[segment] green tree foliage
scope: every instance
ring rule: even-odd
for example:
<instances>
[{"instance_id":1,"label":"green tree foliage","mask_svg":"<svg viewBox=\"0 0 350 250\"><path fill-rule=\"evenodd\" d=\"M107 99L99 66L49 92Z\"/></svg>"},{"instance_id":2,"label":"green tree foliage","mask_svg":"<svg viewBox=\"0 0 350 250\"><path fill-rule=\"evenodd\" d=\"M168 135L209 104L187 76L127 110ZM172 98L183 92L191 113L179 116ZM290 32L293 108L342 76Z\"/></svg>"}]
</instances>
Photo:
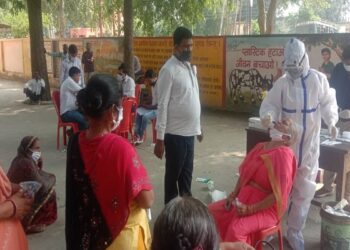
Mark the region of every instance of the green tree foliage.
<instances>
[{"instance_id":1,"label":"green tree foliage","mask_svg":"<svg viewBox=\"0 0 350 250\"><path fill-rule=\"evenodd\" d=\"M218 11L223 4L223 0L134 0L135 20L135 27L146 35L170 35L177 26L185 26L191 29L194 29L196 24L205 22L206 18L206 11L214 13Z\"/></svg>"},{"instance_id":2,"label":"green tree foliage","mask_svg":"<svg viewBox=\"0 0 350 250\"><path fill-rule=\"evenodd\" d=\"M295 26L299 23L310 21L320 21L337 23L345 21L346 15L350 10L350 1L338 0L307 0L309 1L298 2L299 7L299 11L297 13L293 13L283 18L283 23L280 27L280 32L285 33L295 32Z\"/></svg>"},{"instance_id":3,"label":"green tree foliage","mask_svg":"<svg viewBox=\"0 0 350 250\"><path fill-rule=\"evenodd\" d=\"M29 36L29 30L28 15L26 11L24 10L19 10L18 12L14 13L2 11L0 9L0 23L10 25L11 27L11 33L14 38L18 38L27 37ZM48 14L43 14L43 26L45 30L49 30L48 29L53 26L53 22L51 18Z\"/></svg>"}]
</instances>

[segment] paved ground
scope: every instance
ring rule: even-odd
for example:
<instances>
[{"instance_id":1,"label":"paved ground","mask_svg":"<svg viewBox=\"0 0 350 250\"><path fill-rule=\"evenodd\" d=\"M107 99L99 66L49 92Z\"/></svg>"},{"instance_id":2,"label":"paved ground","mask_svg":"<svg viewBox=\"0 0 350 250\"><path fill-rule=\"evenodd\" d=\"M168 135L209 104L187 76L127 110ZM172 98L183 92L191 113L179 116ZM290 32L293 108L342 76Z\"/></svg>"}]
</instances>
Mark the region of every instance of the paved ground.
<instances>
[{"instance_id":1,"label":"paved ground","mask_svg":"<svg viewBox=\"0 0 350 250\"><path fill-rule=\"evenodd\" d=\"M0 79L0 156L0 164L6 171L12 159L16 154L16 150L21 138L26 135L34 135L40 138L44 162L44 169L55 174L57 179L56 187L57 191L59 211L59 217L56 223L48 227L46 231L40 234L28 236L31 250L58 250L65 249L64 229L65 193L65 160L66 156L64 151L56 149L56 114L53 105L29 105L23 104L24 96L22 92L23 83ZM208 177L214 179L216 189L231 191L236 181L235 173L240 162L245 154L245 146L246 142L244 129L247 124L247 116L238 114L218 111L204 111L202 122L205 137L203 142L196 145L194 178L199 177ZM157 199L152 210L153 218L157 217L163 206L163 186L164 162L155 158L151 144L151 133L149 130L147 141L137 148L144 164L147 168L153 183ZM320 249L319 243L320 239L320 226L319 209L313 206L304 233L306 244L306 249ZM208 190L205 185L193 181L193 195L204 201L209 202Z\"/></svg>"}]
</instances>

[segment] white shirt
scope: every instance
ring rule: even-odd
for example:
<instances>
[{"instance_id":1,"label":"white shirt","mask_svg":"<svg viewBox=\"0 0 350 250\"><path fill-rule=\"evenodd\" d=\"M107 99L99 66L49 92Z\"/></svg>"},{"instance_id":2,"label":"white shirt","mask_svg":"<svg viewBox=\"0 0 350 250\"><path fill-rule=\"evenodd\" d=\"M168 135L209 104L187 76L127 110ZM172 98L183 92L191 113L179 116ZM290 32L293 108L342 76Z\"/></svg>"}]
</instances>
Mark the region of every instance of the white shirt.
<instances>
[{"instance_id":1,"label":"white shirt","mask_svg":"<svg viewBox=\"0 0 350 250\"><path fill-rule=\"evenodd\" d=\"M76 100L76 96L78 92L83 88L70 77L68 77L62 84L60 88L60 113L61 115L67 112L68 111L77 110Z\"/></svg>"},{"instance_id":2,"label":"white shirt","mask_svg":"<svg viewBox=\"0 0 350 250\"><path fill-rule=\"evenodd\" d=\"M123 96L131 97L135 97L135 83L133 79L130 76L126 75L125 74L125 78L123 82L122 81Z\"/></svg>"},{"instance_id":3,"label":"white shirt","mask_svg":"<svg viewBox=\"0 0 350 250\"><path fill-rule=\"evenodd\" d=\"M157 84L156 86L152 87L154 86L151 87L152 99L152 106L157 105L158 101L157 103L157 94L158 96L157 91Z\"/></svg>"},{"instance_id":4,"label":"white shirt","mask_svg":"<svg viewBox=\"0 0 350 250\"><path fill-rule=\"evenodd\" d=\"M157 88L158 113L157 118L157 139L164 140L164 134L167 133L175 135L188 136L193 136L201 134L200 120L201 108L199 96L199 91L195 68L191 66L189 62L182 62L173 55L163 66L161 70L156 84Z\"/></svg>"},{"instance_id":5,"label":"white shirt","mask_svg":"<svg viewBox=\"0 0 350 250\"><path fill-rule=\"evenodd\" d=\"M29 80L25 85L25 88L29 89L29 90L37 95L40 95L41 93L41 88L43 88L45 87L45 83L43 79L37 79L39 80L33 79Z\"/></svg>"},{"instance_id":6,"label":"white shirt","mask_svg":"<svg viewBox=\"0 0 350 250\"><path fill-rule=\"evenodd\" d=\"M77 57L72 57L70 56L62 60L61 68L60 81L61 85L69 76L69 72L70 68L74 66L80 69L81 71L81 75L83 76L84 74L83 69L81 64L81 60ZM81 77L80 80L79 85L80 83L81 87L84 87L84 77Z\"/></svg>"}]
</instances>

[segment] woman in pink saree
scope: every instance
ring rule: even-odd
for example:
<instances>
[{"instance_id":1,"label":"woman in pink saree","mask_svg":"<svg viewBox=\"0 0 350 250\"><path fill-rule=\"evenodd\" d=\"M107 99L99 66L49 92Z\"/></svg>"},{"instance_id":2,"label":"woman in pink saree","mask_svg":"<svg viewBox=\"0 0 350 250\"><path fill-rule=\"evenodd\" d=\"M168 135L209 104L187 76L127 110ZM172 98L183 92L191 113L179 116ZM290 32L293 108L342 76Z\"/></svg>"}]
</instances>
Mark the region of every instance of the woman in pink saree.
<instances>
[{"instance_id":1,"label":"woman in pink saree","mask_svg":"<svg viewBox=\"0 0 350 250\"><path fill-rule=\"evenodd\" d=\"M293 151L288 146L294 143L297 136L290 120L285 120L276 123L274 128L270 129L270 136L272 141L258 144L249 152L240 167L240 177L233 192L232 192L227 200L222 200L209 205L209 210L213 215L221 237L222 241L232 242L237 241L247 242L248 244L252 244L252 237L254 233L275 225L280 221L287 206L289 194L291 190L296 169L296 161Z\"/></svg>"}]
</instances>

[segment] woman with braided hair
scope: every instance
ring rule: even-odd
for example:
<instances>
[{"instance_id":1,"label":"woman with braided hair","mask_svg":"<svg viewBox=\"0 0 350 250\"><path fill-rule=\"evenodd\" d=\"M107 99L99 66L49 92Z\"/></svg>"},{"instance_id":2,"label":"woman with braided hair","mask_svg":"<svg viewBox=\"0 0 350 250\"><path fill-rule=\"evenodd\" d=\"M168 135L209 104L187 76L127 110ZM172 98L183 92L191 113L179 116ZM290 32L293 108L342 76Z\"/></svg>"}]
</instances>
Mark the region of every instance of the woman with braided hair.
<instances>
[{"instance_id":1,"label":"woman with braided hair","mask_svg":"<svg viewBox=\"0 0 350 250\"><path fill-rule=\"evenodd\" d=\"M170 201L165 207L155 222L153 235L152 250L224 250L253 250L253 248L245 243L241 242L232 243L230 242L220 244L219 236L213 219L206 207L201 201L191 197L177 197Z\"/></svg>"}]
</instances>

